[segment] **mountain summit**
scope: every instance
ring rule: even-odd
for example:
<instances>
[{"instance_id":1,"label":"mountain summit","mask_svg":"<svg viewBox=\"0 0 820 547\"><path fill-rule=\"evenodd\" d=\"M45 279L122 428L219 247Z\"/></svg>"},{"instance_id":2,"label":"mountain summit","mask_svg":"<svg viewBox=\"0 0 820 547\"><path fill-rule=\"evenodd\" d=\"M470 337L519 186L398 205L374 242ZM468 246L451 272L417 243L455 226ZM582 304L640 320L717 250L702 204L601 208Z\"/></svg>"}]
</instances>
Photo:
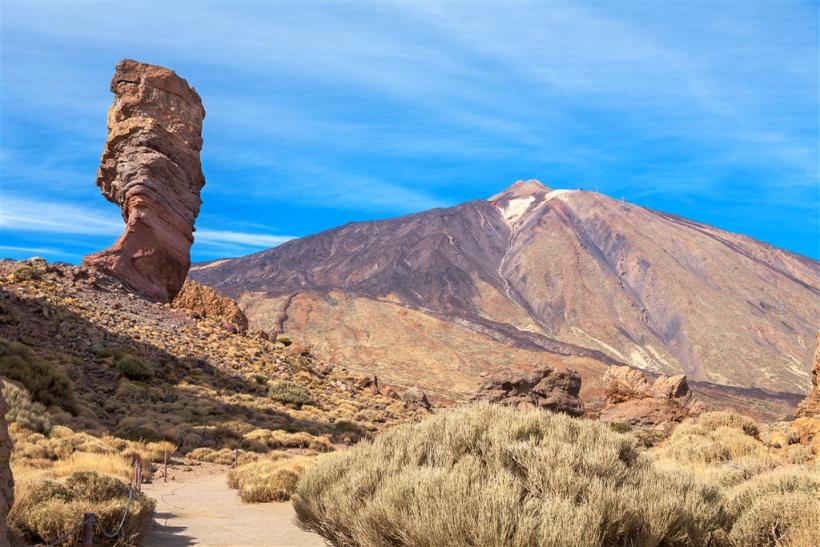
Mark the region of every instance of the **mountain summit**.
<instances>
[{"instance_id":1,"label":"mountain summit","mask_svg":"<svg viewBox=\"0 0 820 547\"><path fill-rule=\"evenodd\" d=\"M399 383L418 384L439 394L466 394L480 382L480 375L515 367L529 369L545 361L552 365L571 365L582 370L598 370L602 363L625 363L659 374L686 373L690 379L730 386L802 393L809 388L808 356L812 352L820 299L820 262L733 233L587 191L552 189L535 180L519 181L492 198L382 221L353 223L244 257L194 266L190 276L238 298L253 328L292 332L329 358L340 358Z\"/></svg>"}]
</instances>

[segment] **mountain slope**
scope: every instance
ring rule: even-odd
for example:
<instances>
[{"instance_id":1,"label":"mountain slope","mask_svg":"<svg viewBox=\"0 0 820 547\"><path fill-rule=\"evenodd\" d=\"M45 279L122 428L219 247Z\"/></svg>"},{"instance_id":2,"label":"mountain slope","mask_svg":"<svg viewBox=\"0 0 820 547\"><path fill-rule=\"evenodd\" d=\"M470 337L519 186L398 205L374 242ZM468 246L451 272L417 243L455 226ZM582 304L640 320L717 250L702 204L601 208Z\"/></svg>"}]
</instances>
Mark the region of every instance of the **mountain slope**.
<instances>
[{"instance_id":1,"label":"mountain slope","mask_svg":"<svg viewBox=\"0 0 820 547\"><path fill-rule=\"evenodd\" d=\"M533 356L516 352L547 350L550 359L586 359L595 363L624 362L658 373L686 372L692 379L733 386L800 392L809 388L808 356L811 352L820 304L820 263L736 234L585 191L552 190L535 181L520 181L492 198L383 221L353 223L246 257L193 266L189 276L238 298L254 328L293 331L323 352L356 356L361 368L383 370L389 376L394 367L403 369L398 380L423 382L432 369L449 371L460 381L476 374L456 374L465 354L451 338L449 359L441 352L423 356L443 324L462 342L477 335L488 348L468 360L478 370L486 371L502 361L529 369ZM419 314L427 324L412 334L409 326L391 320L404 314ZM352 325L368 330L367 337L340 341L334 332ZM372 352L374 346L393 343L389 351Z\"/></svg>"}]
</instances>

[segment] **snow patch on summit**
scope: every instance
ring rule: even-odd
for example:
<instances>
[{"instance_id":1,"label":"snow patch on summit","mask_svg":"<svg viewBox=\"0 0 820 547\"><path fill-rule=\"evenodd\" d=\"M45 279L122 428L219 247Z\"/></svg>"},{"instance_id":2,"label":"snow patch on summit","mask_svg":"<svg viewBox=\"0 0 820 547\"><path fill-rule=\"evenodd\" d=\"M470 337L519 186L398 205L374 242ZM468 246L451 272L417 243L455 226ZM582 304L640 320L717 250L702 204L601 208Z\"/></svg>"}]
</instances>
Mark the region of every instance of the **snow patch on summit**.
<instances>
[{"instance_id":1,"label":"snow patch on summit","mask_svg":"<svg viewBox=\"0 0 820 547\"><path fill-rule=\"evenodd\" d=\"M515 223L528 209L535 199L533 196L526 196L526 197L511 199L504 205L499 208L506 222L511 225Z\"/></svg>"}]
</instances>

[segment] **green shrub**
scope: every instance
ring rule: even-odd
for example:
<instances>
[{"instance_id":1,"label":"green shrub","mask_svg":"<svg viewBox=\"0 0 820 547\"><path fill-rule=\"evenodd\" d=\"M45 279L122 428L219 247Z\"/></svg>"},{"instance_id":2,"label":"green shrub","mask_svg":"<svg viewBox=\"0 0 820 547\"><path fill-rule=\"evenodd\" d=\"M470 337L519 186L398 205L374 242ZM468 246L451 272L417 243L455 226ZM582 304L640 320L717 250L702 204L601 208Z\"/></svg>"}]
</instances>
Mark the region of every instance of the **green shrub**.
<instances>
[{"instance_id":1,"label":"green shrub","mask_svg":"<svg viewBox=\"0 0 820 547\"><path fill-rule=\"evenodd\" d=\"M300 409L302 405L313 404L314 402L309 391L304 387L291 381L283 380L275 383L269 390L269 397L275 401L287 404L292 404Z\"/></svg>"},{"instance_id":2,"label":"green shrub","mask_svg":"<svg viewBox=\"0 0 820 547\"><path fill-rule=\"evenodd\" d=\"M276 338L276 341L283 344L285 346L289 346L292 344L292 340L286 335L282 334L278 334Z\"/></svg>"},{"instance_id":3,"label":"green shrub","mask_svg":"<svg viewBox=\"0 0 820 547\"><path fill-rule=\"evenodd\" d=\"M55 365L40 358L29 347L17 342L9 342L0 338L0 375L20 383L28 390L33 399L47 406L56 405L72 412L75 407L73 389L73 385L64 371Z\"/></svg>"},{"instance_id":4,"label":"green shrub","mask_svg":"<svg viewBox=\"0 0 820 547\"><path fill-rule=\"evenodd\" d=\"M339 545L388 545L399 546L492 545L609 546L706 545L713 532L726 525L719 489L703 485L684 473L659 473L639 450L635 438L610 431L609 425L541 411L520 412L509 408L482 404L427 417L422 423L398 426L347 451L320 456L300 481L293 499L299 525Z\"/></svg>"},{"instance_id":5,"label":"green shrub","mask_svg":"<svg viewBox=\"0 0 820 547\"><path fill-rule=\"evenodd\" d=\"M154 371L150 366L131 354L125 354L116 360L117 367L127 379L134 381L144 382L151 379L154 375Z\"/></svg>"},{"instance_id":6,"label":"green shrub","mask_svg":"<svg viewBox=\"0 0 820 547\"><path fill-rule=\"evenodd\" d=\"M260 385L264 385L268 382L268 378L266 376L257 374L253 376L253 377L256 383Z\"/></svg>"},{"instance_id":7,"label":"green shrub","mask_svg":"<svg viewBox=\"0 0 820 547\"><path fill-rule=\"evenodd\" d=\"M150 442L159 442L165 440L162 435L151 427L143 426L135 426L118 430L115 434L119 438L132 441L149 443Z\"/></svg>"},{"instance_id":8,"label":"green shrub","mask_svg":"<svg viewBox=\"0 0 820 547\"><path fill-rule=\"evenodd\" d=\"M30 266L22 266L14 271L12 274L13 279L18 282L23 281L34 280L38 280L42 278L43 270Z\"/></svg>"},{"instance_id":9,"label":"green shrub","mask_svg":"<svg viewBox=\"0 0 820 547\"><path fill-rule=\"evenodd\" d=\"M2 381L2 393L9 409L6 415L6 420L10 423L15 423L31 431L48 435L52 428L52 422L45 406L37 402L32 402L31 398L28 392L11 383Z\"/></svg>"}]
</instances>

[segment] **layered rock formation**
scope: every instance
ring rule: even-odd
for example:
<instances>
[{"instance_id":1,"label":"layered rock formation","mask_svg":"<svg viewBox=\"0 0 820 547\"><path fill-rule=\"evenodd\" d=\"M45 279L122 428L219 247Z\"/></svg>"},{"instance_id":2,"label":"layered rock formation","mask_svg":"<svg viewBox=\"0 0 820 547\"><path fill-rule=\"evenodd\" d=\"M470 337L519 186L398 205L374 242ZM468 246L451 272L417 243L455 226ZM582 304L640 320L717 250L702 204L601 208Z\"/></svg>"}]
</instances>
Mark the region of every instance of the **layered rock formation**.
<instances>
[{"instance_id":1,"label":"layered rock formation","mask_svg":"<svg viewBox=\"0 0 820 547\"><path fill-rule=\"evenodd\" d=\"M703 411L703 405L695 399L689 389L685 375L660 376L652 384L641 371L627 366L612 366L606 372L603 379L606 385L607 405L600 413L601 420L639 426L656 425L667 422L680 421L689 416L696 415Z\"/></svg>"},{"instance_id":2,"label":"layered rock formation","mask_svg":"<svg viewBox=\"0 0 820 547\"><path fill-rule=\"evenodd\" d=\"M510 372L494 375L480 389L473 400L513 406L520 409L541 408L557 412L561 412L575 416L583 414L584 408L579 396L581 385L581 377L573 370L557 371L548 366L541 366L528 375L520 375Z\"/></svg>"},{"instance_id":3,"label":"layered rock formation","mask_svg":"<svg viewBox=\"0 0 820 547\"><path fill-rule=\"evenodd\" d=\"M796 414L797 418L806 417L820 418L820 333L817 336L817 346L813 357L812 376L812 389L804 401L801 402Z\"/></svg>"},{"instance_id":4,"label":"layered rock formation","mask_svg":"<svg viewBox=\"0 0 820 547\"><path fill-rule=\"evenodd\" d=\"M110 87L116 97L108 113L108 136L97 177L97 184L106 198L120 206L126 225L125 231L111 248L84 258L84 263L109 272L135 291L154 301L170 302L182 287L190 265L189 251L193 241L193 226L201 205L200 192L204 184L199 155L202 145L201 131L205 112L198 93L170 69L124 59L117 66Z\"/></svg>"},{"instance_id":5,"label":"layered rock formation","mask_svg":"<svg viewBox=\"0 0 820 547\"><path fill-rule=\"evenodd\" d=\"M9 543L6 522L6 517L13 502L14 484L10 466L11 444L11 440L8 434L5 416L8 410L6 403L0 391L0 547L8 547Z\"/></svg>"},{"instance_id":6,"label":"layered rock formation","mask_svg":"<svg viewBox=\"0 0 820 547\"><path fill-rule=\"evenodd\" d=\"M203 318L221 322L226 329L232 332L245 333L248 327L248 319L235 301L212 288L188 279L172 302L173 307L188 310L196 318Z\"/></svg>"}]
</instances>

